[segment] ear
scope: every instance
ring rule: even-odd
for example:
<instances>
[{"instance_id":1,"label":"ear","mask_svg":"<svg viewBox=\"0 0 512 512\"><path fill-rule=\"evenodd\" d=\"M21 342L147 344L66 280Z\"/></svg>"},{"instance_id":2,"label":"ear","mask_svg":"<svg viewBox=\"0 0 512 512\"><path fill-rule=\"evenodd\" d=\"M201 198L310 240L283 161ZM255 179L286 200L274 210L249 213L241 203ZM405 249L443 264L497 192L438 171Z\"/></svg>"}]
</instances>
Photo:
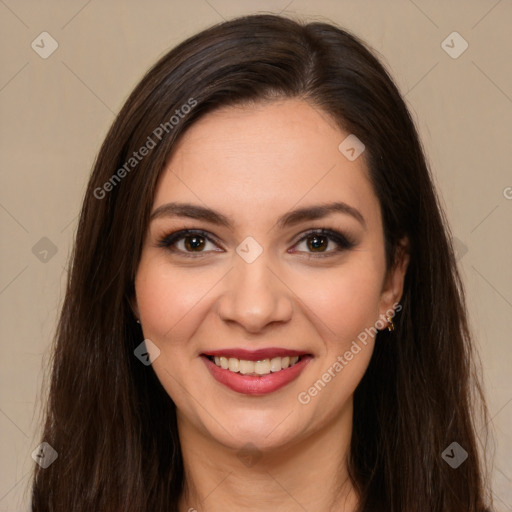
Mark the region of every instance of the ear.
<instances>
[{"instance_id":1,"label":"ear","mask_svg":"<svg viewBox=\"0 0 512 512\"><path fill-rule=\"evenodd\" d=\"M403 287L406 273L410 258L409 251L409 243L407 238L403 238L398 244L395 255L395 259L392 266L385 277L381 294L379 310L380 318L385 318L395 309L395 305L400 302L403 292Z\"/></svg>"}]
</instances>

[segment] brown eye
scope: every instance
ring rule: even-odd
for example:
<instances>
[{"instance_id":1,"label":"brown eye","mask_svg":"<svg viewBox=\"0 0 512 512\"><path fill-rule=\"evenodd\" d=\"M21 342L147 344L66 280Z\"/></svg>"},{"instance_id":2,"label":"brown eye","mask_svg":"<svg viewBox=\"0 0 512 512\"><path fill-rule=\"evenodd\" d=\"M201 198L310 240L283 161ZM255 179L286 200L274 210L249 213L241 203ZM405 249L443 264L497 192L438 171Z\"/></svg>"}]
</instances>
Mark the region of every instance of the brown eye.
<instances>
[{"instance_id":1,"label":"brown eye","mask_svg":"<svg viewBox=\"0 0 512 512\"><path fill-rule=\"evenodd\" d=\"M295 246L295 250L302 252L311 256L315 254L319 256L332 256L346 250L352 249L356 244L354 240L350 239L348 236L333 230L325 229L308 231L299 241Z\"/></svg>"},{"instance_id":2,"label":"brown eye","mask_svg":"<svg viewBox=\"0 0 512 512\"><path fill-rule=\"evenodd\" d=\"M187 251L196 252L201 252L205 245L205 238L199 235L188 235L183 238L185 247Z\"/></svg>"},{"instance_id":3,"label":"brown eye","mask_svg":"<svg viewBox=\"0 0 512 512\"><path fill-rule=\"evenodd\" d=\"M307 238L307 243L308 247L314 252L324 252L325 248L327 248L328 244L328 237L321 235L314 234Z\"/></svg>"},{"instance_id":4,"label":"brown eye","mask_svg":"<svg viewBox=\"0 0 512 512\"><path fill-rule=\"evenodd\" d=\"M211 236L206 233L201 231L182 230L175 232L161 238L156 246L165 248L176 254L184 256L200 256L213 252L222 252L217 243L213 241Z\"/></svg>"}]
</instances>

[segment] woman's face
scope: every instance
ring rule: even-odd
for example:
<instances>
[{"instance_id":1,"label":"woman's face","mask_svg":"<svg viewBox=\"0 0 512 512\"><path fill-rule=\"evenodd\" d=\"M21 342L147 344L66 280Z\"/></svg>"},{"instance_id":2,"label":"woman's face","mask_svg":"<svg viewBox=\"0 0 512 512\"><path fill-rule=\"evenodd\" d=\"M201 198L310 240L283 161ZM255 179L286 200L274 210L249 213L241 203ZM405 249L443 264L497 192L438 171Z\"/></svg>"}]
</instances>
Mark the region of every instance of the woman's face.
<instances>
[{"instance_id":1,"label":"woman's face","mask_svg":"<svg viewBox=\"0 0 512 512\"><path fill-rule=\"evenodd\" d=\"M161 351L152 368L177 407L179 424L230 447L239 448L249 442L261 449L292 444L343 418L351 419L352 396L369 363L374 344L375 329L386 328L386 318L401 295L404 266L386 276L383 230L379 204L369 181L364 156L350 139L338 149L349 134L341 132L326 113L296 99L239 107L226 108L207 115L187 130L158 182L152 216L136 278L135 312L140 318L145 336ZM193 232L185 235L169 236L186 229Z\"/></svg>"}]
</instances>

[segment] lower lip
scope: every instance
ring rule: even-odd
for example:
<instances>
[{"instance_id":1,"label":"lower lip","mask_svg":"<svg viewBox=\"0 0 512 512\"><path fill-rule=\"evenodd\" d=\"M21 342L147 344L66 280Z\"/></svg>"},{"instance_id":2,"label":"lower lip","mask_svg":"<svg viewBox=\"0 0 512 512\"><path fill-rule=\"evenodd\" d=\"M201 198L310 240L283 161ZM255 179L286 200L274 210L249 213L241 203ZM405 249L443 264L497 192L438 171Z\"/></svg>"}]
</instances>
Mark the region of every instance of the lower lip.
<instances>
[{"instance_id":1,"label":"lower lip","mask_svg":"<svg viewBox=\"0 0 512 512\"><path fill-rule=\"evenodd\" d=\"M304 356L295 365L277 372L259 376L251 376L233 372L229 370L221 368L211 361L205 356L201 356L213 377L219 382L234 391L245 394L252 395L264 395L278 390L291 382L297 378L311 360L312 356Z\"/></svg>"}]
</instances>

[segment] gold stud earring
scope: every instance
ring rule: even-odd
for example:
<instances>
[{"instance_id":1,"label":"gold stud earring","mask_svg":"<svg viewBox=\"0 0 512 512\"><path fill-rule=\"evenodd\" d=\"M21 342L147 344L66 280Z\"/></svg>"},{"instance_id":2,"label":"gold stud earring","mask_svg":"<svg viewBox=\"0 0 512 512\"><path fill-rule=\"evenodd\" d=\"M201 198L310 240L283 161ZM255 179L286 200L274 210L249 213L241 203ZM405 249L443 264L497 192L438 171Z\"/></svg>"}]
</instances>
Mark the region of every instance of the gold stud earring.
<instances>
[{"instance_id":1,"label":"gold stud earring","mask_svg":"<svg viewBox=\"0 0 512 512\"><path fill-rule=\"evenodd\" d=\"M389 316L388 318L387 316L388 323L389 321L388 327L387 327L390 332L395 330L395 327L391 316Z\"/></svg>"}]
</instances>

